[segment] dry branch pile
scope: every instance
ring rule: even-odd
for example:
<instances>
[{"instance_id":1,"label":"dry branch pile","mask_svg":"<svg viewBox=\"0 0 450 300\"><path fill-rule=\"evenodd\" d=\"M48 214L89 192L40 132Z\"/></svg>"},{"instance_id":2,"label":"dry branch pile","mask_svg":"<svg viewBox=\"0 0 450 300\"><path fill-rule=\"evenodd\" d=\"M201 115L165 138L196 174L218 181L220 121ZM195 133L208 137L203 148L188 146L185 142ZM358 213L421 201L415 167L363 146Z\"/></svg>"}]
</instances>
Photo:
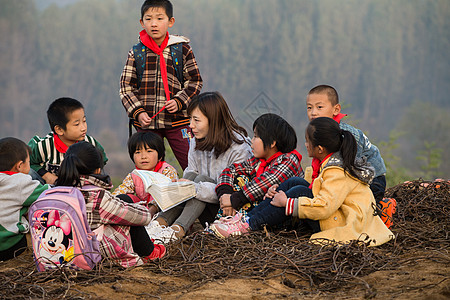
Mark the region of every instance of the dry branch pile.
<instances>
[{"instance_id":1,"label":"dry branch pile","mask_svg":"<svg viewBox=\"0 0 450 300\"><path fill-rule=\"evenodd\" d=\"M369 248L362 242L355 242L345 245L338 245L325 241L321 246L308 243L308 233L302 228L296 231L267 232L269 231L254 232L248 235L227 239L219 239L210 234L199 232L169 246L167 256L159 262L148 264L139 268L146 272L165 275L188 278L192 283L188 288L195 288L211 281L229 278L248 278L264 280L277 277L287 286L298 289L303 293L328 292L336 291L346 286L364 283L367 295L371 294L371 287L360 278L365 275L375 271L396 268L401 264L408 263L406 259L400 259L400 254L417 249L427 249L428 256L421 258L438 260L448 264L450 260L447 253L449 249L449 216L450 182L426 182L421 180L398 185L388 190L386 195L397 199L397 210L392 231L396 234L396 240L379 247ZM123 280L128 281L141 280L133 277L129 270L122 269L105 260L95 270L78 272L65 269L56 270L52 272L38 273L33 263L29 261L15 269L0 272L0 298L53 298L84 299L92 296L73 287L101 283L111 283ZM187 287L165 286L160 288L160 292L178 291ZM4 264L0 262L0 270Z\"/></svg>"}]
</instances>

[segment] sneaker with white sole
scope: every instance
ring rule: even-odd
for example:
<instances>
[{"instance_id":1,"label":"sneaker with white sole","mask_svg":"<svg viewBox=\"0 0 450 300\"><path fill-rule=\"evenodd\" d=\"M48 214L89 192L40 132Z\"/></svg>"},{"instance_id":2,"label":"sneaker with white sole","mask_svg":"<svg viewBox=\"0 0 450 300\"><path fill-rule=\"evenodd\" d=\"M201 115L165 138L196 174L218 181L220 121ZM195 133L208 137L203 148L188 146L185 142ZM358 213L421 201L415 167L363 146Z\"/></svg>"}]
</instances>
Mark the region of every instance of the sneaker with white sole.
<instances>
[{"instance_id":1,"label":"sneaker with white sole","mask_svg":"<svg viewBox=\"0 0 450 300\"><path fill-rule=\"evenodd\" d=\"M150 238L153 239L155 238L153 236L155 235L166 227L166 226L160 224L156 219L154 219L146 226L145 227Z\"/></svg>"},{"instance_id":2,"label":"sneaker with white sole","mask_svg":"<svg viewBox=\"0 0 450 300\"><path fill-rule=\"evenodd\" d=\"M232 235L242 235L250 232L250 228L248 223L240 219L235 222L222 223L212 224L210 228L217 236L222 238L226 238Z\"/></svg>"},{"instance_id":3,"label":"sneaker with white sole","mask_svg":"<svg viewBox=\"0 0 450 300\"><path fill-rule=\"evenodd\" d=\"M222 217L219 219L214 221L213 224L220 224L233 223L238 221L242 219L242 214L238 212L233 216L228 216Z\"/></svg>"},{"instance_id":4,"label":"sneaker with white sole","mask_svg":"<svg viewBox=\"0 0 450 300\"><path fill-rule=\"evenodd\" d=\"M171 227L165 227L163 228L157 232L155 232L151 238L153 238L157 244L158 240L164 244L167 244L178 239L176 235L177 232Z\"/></svg>"}]
</instances>

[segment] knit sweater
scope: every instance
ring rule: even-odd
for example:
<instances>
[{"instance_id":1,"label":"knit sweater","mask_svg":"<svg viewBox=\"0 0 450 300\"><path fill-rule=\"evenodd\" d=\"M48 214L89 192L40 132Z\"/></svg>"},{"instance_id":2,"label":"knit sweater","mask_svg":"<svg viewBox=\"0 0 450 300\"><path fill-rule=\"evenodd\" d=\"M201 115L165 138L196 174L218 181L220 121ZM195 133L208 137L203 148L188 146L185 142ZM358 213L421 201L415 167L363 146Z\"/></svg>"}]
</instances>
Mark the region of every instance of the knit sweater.
<instances>
[{"instance_id":1,"label":"knit sweater","mask_svg":"<svg viewBox=\"0 0 450 300\"><path fill-rule=\"evenodd\" d=\"M373 178L375 173L373 167L366 165L361 165L362 170L356 170L358 178L353 177L343 169L342 157L339 152L334 154L322 163L319 175L314 181L312 188L314 198L302 197L287 200L286 211L288 212L291 206L293 211L293 216L302 219L319 220L321 231L312 235L311 239L317 241L324 239L334 240L340 242L347 242L351 240L370 240L370 245L375 246L380 245L388 241L394 237L393 233L388 229L378 215L375 215L375 201L368 184Z\"/></svg>"},{"instance_id":2,"label":"knit sweater","mask_svg":"<svg viewBox=\"0 0 450 300\"><path fill-rule=\"evenodd\" d=\"M4 173L0 173L0 251L6 250L12 247L20 241L23 237L23 235L29 231L29 224L25 216L26 216L29 207L39 196L43 191L49 188L48 185L42 185L37 181L31 179L31 176L21 173L17 173L10 175Z\"/></svg>"},{"instance_id":3,"label":"knit sweater","mask_svg":"<svg viewBox=\"0 0 450 300\"><path fill-rule=\"evenodd\" d=\"M51 132L46 136L42 138L36 135L29 141L28 145L31 147L32 153L30 157L30 166L41 176L48 172L57 175L60 166L64 158L65 153L59 152L55 146L55 141L54 139L55 133ZM95 146L101 151L105 165L108 160L104 150L100 143L94 138L90 136L86 135L85 140L86 141Z\"/></svg>"},{"instance_id":4,"label":"knit sweater","mask_svg":"<svg viewBox=\"0 0 450 300\"><path fill-rule=\"evenodd\" d=\"M164 110L156 116L148 127L143 129L157 129L175 127L189 124L189 120L186 109L191 99L195 96L199 94L203 84L197 63L188 39L182 36L170 35L167 46L164 50L163 55L166 63L168 84L169 85L170 99L174 99L178 105L178 111L174 113L170 113L166 110ZM128 57L120 79L120 89L119 94L123 105L127 113L130 118L136 119L139 114L145 111L151 117L155 115L165 105L166 100L160 68L159 56L149 49L146 49L146 62L139 90L138 87L138 81L136 73L136 67L133 49L128 52ZM183 85L178 81L170 52L170 45L182 43L183 47L183 75L185 80ZM141 127L141 125L135 120L134 126Z\"/></svg>"}]
</instances>

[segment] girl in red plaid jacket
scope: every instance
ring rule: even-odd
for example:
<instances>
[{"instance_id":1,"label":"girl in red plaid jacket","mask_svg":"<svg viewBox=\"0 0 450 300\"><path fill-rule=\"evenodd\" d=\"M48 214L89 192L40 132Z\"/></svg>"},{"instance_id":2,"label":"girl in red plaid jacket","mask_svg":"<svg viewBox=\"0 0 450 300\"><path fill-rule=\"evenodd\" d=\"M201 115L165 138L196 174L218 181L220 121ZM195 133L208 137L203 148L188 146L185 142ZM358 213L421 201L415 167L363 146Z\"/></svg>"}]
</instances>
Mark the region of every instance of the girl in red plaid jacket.
<instances>
[{"instance_id":1,"label":"girl in red plaid jacket","mask_svg":"<svg viewBox=\"0 0 450 300\"><path fill-rule=\"evenodd\" d=\"M304 175L300 164L302 157L295 149L297 145L297 139L295 131L290 124L281 117L275 114L270 113L259 116L255 121L253 125L254 136L252 140L252 150L254 156L241 163L236 163L223 170L217 184L216 191L224 215L230 216L235 215L238 210L248 203L252 203L257 201L261 201L268 190L272 185L281 183L291 177L298 176L303 177ZM241 188L238 192L233 189L233 183L238 176L246 176L250 181ZM237 213L236 218L241 217ZM214 230L214 224L210 228Z\"/></svg>"}]
</instances>

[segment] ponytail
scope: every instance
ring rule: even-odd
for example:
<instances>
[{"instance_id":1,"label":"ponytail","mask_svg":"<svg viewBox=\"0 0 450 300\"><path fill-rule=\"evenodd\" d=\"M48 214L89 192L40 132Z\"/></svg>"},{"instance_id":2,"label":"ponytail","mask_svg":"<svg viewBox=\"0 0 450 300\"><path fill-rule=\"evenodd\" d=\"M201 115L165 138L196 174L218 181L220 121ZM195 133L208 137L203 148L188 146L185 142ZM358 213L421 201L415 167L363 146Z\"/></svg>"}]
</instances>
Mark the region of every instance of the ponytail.
<instances>
[{"instance_id":1,"label":"ponytail","mask_svg":"<svg viewBox=\"0 0 450 300\"><path fill-rule=\"evenodd\" d=\"M340 151L343 161L343 166L344 170L354 177L358 177L355 171L361 168L355 165L355 161L357 150L357 145L354 136L348 131L341 129L336 121L330 118L324 117L320 117L311 121L306 130L306 133L313 146L322 146L330 153L336 152Z\"/></svg>"},{"instance_id":2,"label":"ponytail","mask_svg":"<svg viewBox=\"0 0 450 300\"><path fill-rule=\"evenodd\" d=\"M348 131L340 129L340 133L341 141L340 150L343 161L343 166L346 171L354 177L358 177L356 173L355 174L355 169L359 169L359 167L355 165L355 160L357 152L357 146L356 141L352 133Z\"/></svg>"},{"instance_id":3,"label":"ponytail","mask_svg":"<svg viewBox=\"0 0 450 300\"><path fill-rule=\"evenodd\" d=\"M61 164L58 174L58 178L55 184L57 186L81 186L80 177L82 175L89 175L94 173L99 168L103 168L103 158L101 152L94 146L87 142L83 141L72 145L68 149Z\"/></svg>"}]
</instances>

